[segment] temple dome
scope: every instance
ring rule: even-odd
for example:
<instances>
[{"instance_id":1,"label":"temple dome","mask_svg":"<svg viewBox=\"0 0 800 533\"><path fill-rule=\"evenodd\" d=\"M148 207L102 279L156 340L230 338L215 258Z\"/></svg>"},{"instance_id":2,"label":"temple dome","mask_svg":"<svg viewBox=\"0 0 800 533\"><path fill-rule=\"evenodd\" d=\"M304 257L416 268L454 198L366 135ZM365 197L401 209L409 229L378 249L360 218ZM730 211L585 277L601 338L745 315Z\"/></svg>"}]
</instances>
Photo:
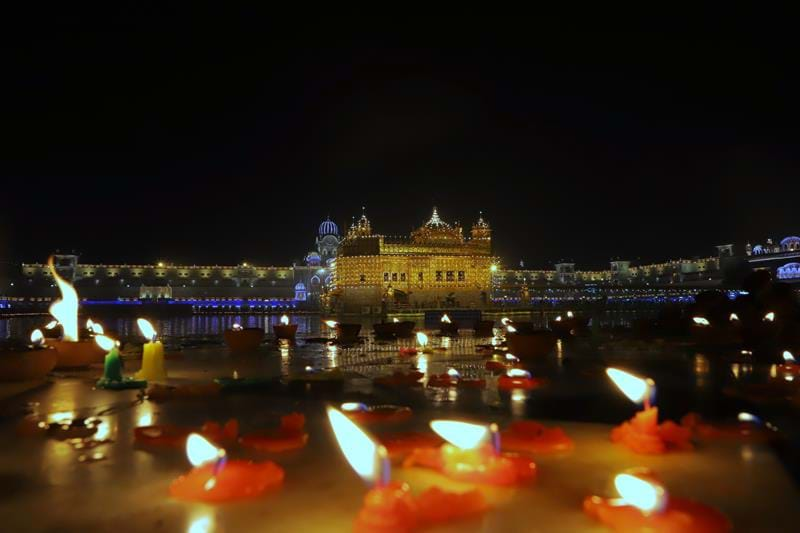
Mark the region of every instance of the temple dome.
<instances>
[{"instance_id":1,"label":"temple dome","mask_svg":"<svg viewBox=\"0 0 800 533\"><path fill-rule=\"evenodd\" d=\"M306 256L305 260L308 266L319 266L322 260L320 254L312 251Z\"/></svg>"},{"instance_id":2,"label":"temple dome","mask_svg":"<svg viewBox=\"0 0 800 533\"><path fill-rule=\"evenodd\" d=\"M338 236L338 227L329 217L324 221L323 221L319 227L319 235L322 236L330 235L334 235Z\"/></svg>"}]
</instances>

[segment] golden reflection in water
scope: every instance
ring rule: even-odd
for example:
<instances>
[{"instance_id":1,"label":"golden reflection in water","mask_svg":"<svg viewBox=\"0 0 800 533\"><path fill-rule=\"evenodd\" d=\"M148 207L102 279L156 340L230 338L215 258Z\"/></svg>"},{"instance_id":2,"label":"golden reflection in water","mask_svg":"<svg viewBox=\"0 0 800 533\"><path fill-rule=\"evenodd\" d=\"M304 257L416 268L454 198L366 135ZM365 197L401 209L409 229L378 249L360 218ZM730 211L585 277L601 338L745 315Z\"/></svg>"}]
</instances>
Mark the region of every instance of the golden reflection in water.
<instances>
[{"instance_id":1,"label":"golden reflection in water","mask_svg":"<svg viewBox=\"0 0 800 533\"><path fill-rule=\"evenodd\" d=\"M193 516L188 526L187 533L211 533L214 529L214 516L208 511L203 511Z\"/></svg>"},{"instance_id":2,"label":"golden reflection in water","mask_svg":"<svg viewBox=\"0 0 800 533\"><path fill-rule=\"evenodd\" d=\"M330 367L334 368L338 366L337 356L338 352L338 346L332 344L328 345L326 353L330 361Z\"/></svg>"},{"instance_id":3,"label":"golden reflection in water","mask_svg":"<svg viewBox=\"0 0 800 533\"><path fill-rule=\"evenodd\" d=\"M513 417L518 418L524 418L525 414L525 406L528 395L527 391L520 389L514 389L511 394L510 408Z\"/></svg>"},{"instance_id":4,"label":"golden reflection in water","mask_svg":"<svg viewBox=\"0 0 800 533\"><path fill-rule=\"evenodd\" d=\"M694 360L694 370L695 374L699 375L703 375L708 374L710 368L710 364L708 359L705 355L701 354L696 354Z\"/></svg>"},{"instance_id":5,"label":"golden reflection in water","mask_svg":"<svg viewBox=\"0 0 800 533\"><path fill-rule=\"evenodd\" d=\"M56 411L58 412L51 413L47 415L47 422L50 423L66 424L70 424L72 420L76 417L76 411Z\"/></svg>"},{"instance_id":6,"label":"golden reflection in water","mask_svg":"<svg viewBox=\"0 0 800 533\"><path fill-rule=\"evenodd\" d=\"M289 354L289 345L288 341L282 339L280 342L279 347L279 351L282 359L284 359L288 358Z\"/></svg>"},{"instance_id":7,"label":"golden reflection in water","mask_svg":"<svg viewBox=\"0 0 800 533\"><path fill-rule=\"evenodd\" d=\"M153 425L154 418L153 417L153 408L150 402L145 401L138 406L138 411L137 426L149 426Z\"/></svg>"},{"instance_id":8,"label":"golden reflection in water","mask_svg":"<svg viewBox=\"0 0 800 533\"><path fill-rule=\"evenodd\" d=\"M777 365L773 364L770 366L769 375L772 378L777 378Z\"/></svg>"},{"instance_id":9,"label":"golden reflection in water","mask_svg":"<svg viewBox=\"0 0 800 533\"><path fill-rule=\"evenodd\" d=\"M452 402L456 401L458 397L458 392L457 388L451 386L448 390L447 395L447 399Z\"/></svg>"},{"instance_id":10,"label":"golden reflection in water","mask_svg":"<svg viewBox=\"0 0 800 533\"><path fill-rule=\"evenodd\" d=\"M442 337L441 340L441 347L446 348L444 349L449 349L451 344L451 339L448 337Z\"/></svg>"},{"instance_id":11,"label":"golden reflection in water","mask_svg":"<svg viewBox=\"0 0 800 533\"><path fill-rule=\"evenodd\" d=\"M741 365L738 363L733 363L731 366L731 371L735 379L739 379L741 374Z\"/></svg>"},{"instance_id":12,"label":"golden reflection in water","mask_svg":"<svg viewBox=\"0 0 800 533\"><path fill-rule=\"evenodd\" d=\"M97 430L92 438L99 441L105 440L110 438L112 433L111 426L109 422L105 420L101 420L96 427Z\"/></svg>"},{"instance_id":13,"label":"golden reflection in water","mask_svg":"<svg viewBox=\"0 0 800 533\"><path fill-rule=\"evenodd\" d=\"M742 446L740 454L743 461L748 462L753 461L755 454L752 447L748 443Z\"/></svg>"},{"instance_id":14,"label":"golden reflection in water","mask_svg":"<svg viewBox=\"0 0 800 533\"><path fill-rule=\"evenodd\" d=\"M426 354L421 354L417 356L416 366L419 372L422 372L427 378L428 372L428 359Z\"/></svg>"}]
</instances>

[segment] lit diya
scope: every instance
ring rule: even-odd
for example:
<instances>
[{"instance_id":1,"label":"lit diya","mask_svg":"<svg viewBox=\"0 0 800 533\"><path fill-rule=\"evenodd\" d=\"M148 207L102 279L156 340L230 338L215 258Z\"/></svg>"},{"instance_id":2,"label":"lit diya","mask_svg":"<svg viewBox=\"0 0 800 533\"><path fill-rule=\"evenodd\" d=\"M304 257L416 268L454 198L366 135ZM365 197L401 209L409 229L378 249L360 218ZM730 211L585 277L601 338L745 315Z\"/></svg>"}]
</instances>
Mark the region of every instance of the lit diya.
<instances>
[{"instance_id":1,"label":"lit diya","mask_svg":"<svg viewBox=\"0 0 800 533\"><path fill-rule=\"evenodd\" d=\"M532 453L540 453L563 452L574 449L574 444L561 427L555 427L549 428L538 422L529 420L514 421L504 430L500 432L502 449L512 451Z\"/></svg>"},{"instance_id":2,"label":"lit diya","mask_svg":"<svg viewBox=\"0 0 800 533\"><path fill-rule=\"evenodd\" d=\"M411 408L403 406L389 405L384 405L368 406L365 404L357 402L345 402L340 407L341 411L352 420L358 423L388 423L405 421L411 418L412 412Z\"/></svg>"},{"instance_id":3,"label":"lit diya","mask_svg":"<svg viewBox=\"0 0 800 533\"><path fill-rule=\"evenodd\" d=\"M293 341L295 338L298 327L298 324L291 324L288 316L285 314L280 317L280 324L273 325L273 329L276 339L283 339Z\"/></svg>"},{"instance_id":4,"label":"lit diya","mask_svg":"<svg viewBox=\"0 0 800 533\"><path fill-rule=\"evenodd\" d=\"M440 335L445 336L451 337L458 336L459 332L458 324L453 323L446 313L441 316L440 322Z\"/></svg>"},{"instance_id":5,"label":"lit diya","mask_svg":"<svg viewBox=\"0 0 800 533\"><path fill-rule=\"evenodd\" d=\"M716 509L694 501L669 496L665 488L649 471L638 469L615 476L614 483L620 498L605 498L598 496L587 497L583 503L583 509L588 516L604 524L615 531L626 533L722 533L731 531L732 527L728 519Z\"/></svg>"},{"instance_id":6,"label":"lit diya","mask_svg":"<svg viewBox=\"0 0 800 533\"><path fill-rule=\"evenodd\" d=\"M782 354L785 363L777 365L777 371L783 375L784 377L789 376L795 376L800 375L800 366L791 352L785 349Z\"/></svg>"},{"instance_id":7,"label":"lit diya","mask_svg":"<svg viewBox=\"0 0 800 533\"><path fill-rule=\"evenodd\" d=\"M496 424L485 425L454 421L436 420L430 423L431 428L448 442L437 448L416 448L403 462L403 467L420 466L430 468L438 471L450 478L458 481L496 485L516 485L533 479L536 475L536 464L529 458L512 453L500 453L500 438Z\"/></svg>"},{"instance_id":8,"label":"lit diya","mask_svg":"<svg viewBox=\"0 0 800 533\"><path fill-rule=\"evenodd\" d=\"M453 368L449 368L447 373L430 376L427 383L427 387L452 387L475 388L484 388L486 383L484 379L478 378L463 378L459 372Z\"/></svg>"},{"instance_id":9,"label":"lit diya","mask_svg":"<svg viewBox=\"0 0 800 533\"><path fill-rule=\"evenodd\" d=\"M417 495L412 494L409 484L391 481L391 470L386 449L375 441L363 430L340 411L329 407L328 416L335 438L347 461L360 477L372 485L365 498L354 524L354 532L401 532L457 520L483 513L489 508L481 491L473 490L461 493L447 492L434 486Z\"/></svg>"},{"instance_id":10,"label":"lit diya","mask_svg":"<svg viewBox=\"0 0 800 533\"><path fill-rule=\"evenodd\" d=\"M281 417L279 427L275 429L263 430L242 435L238 442L243 446L264 452L283 452L302 448L307 444L309 436L305 429L305 416L300 413L292 413Z\"/></svg>"},{"instance_id":11,"label":"lit diya","mask_svg":"<svg viewBox=\"0 0 800 533\"><path fill-rule=\"evenodd\" d=\"M707 439L729 439L759 442L765 442L776 438L776 428L770 424L764 424L757 416L744 412L737 414L737 423L711 423L704 421L698 413L689 413L681 419L681 426L689 429L696 438Z\"/></svg>"},{"instance_id":12,"label":"lit diya","mask_svg":"<svg viewBox=\"0 0 800 533\"><path fill-rule=\"evenodd\" d=\"M97 388L113 390L120 390L136 388L143 388L147 387L147 381L134 379L122 376L122 363L118 348L119 342L104 335L97 335L93 338L99 346L108 352L105 358L104 367L104 375L94 384Z\"/></svg>"},{"instance_id":13,"label":"lit diya","mask_svg":"<svg viewBox=\"0 0 800 533\"><path fill-rule=\"evenodd\" d=\"M651 398L655 398L655 384L650 378L644 379L615 368L609 368L605 371L611 379L630 400L636 403L644 402L644 409L635 414L633 418L614 428L611 433L611 441L622 444L635 453L648 454L658 454L673 450L689 450L693 448L691 441L691 431L671 421L667 421L661 424L658 423L658 408L651 405Z\"/></svg>"},{"instance_id":14,"label":"lit diya","mask_svg":"<svg viewBox=\"0 0 800 533\"><path fill-rule=\"evenodd\" d=\"M137 444L156 447L179 447L184 446L189 435L193 433L198 433L207 439L216 442L235 443L239 432L239 425L237 419L230 419L221 427L218 422L206 421L200 429L171 425L153 425L141 426L134 428L134 439Z\"/></svg>"},{"instance_id":15,"label":"lit diya","mask_svg":"<svg viewBox=\"0 0 800 533\"><path fill-rule=\"evenodd\" d=\"M533 378L529 372L523 369L517 368L510 368L498 380L498 389L507 391L517 389L529 390L542 385L545 381L543 378Z\"/></svg>"},{"instance_id":16,"label":"lit diya","mask_svg":"<svg viewBox=\"0 0 800 533\"><path fill-rule=\"evenodd\" d=\"M189 461L194 467L190 472L178 478L171 483L169 490L172 497L182 500L199 502L216 503L255 498L267 490L282 485L285 473L281 467L270 461L259 463L240 460L228 460L225 450L214 445L199 434L193 433L186 440L186 450Z\"/></svg>"},{"instance_id":17,"label":"lit diya","mask_svg":"<svg viewBox=\"0 0 800 533\"><path fill-rule=\"evenodd\" d=\"M223 338L231 353L243 353L256 351L259 347L264 337L264 332L261 328L243 327L240 324L236 323L229 329L223 331Z\"/></svg>"}]
</instances>

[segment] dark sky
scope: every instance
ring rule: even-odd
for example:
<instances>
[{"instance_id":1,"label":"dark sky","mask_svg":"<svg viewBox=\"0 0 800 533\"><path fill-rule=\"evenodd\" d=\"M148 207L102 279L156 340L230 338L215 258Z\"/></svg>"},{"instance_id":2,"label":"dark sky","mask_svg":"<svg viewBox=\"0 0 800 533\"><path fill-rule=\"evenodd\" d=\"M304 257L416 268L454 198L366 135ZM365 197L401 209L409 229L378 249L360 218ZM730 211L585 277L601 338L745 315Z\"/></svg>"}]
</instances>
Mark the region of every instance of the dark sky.
<instances>
[{"instance_id":1,"label":"dark sky","mask_svg":"<svg viewBox=\"0 0 800 533\"><path fill-rule=\"evenodd\" d=\"M370 21L346 26L335 19L271 19L248 13L235 20L140 13L103 19L74 16L39 23L5 42L2 61L3 130L0 250L14 260L41 261L55 248L80 251L84 261L229 263L245 259L259 264L286 264L311 248L318 224L328 213L342 226L365 205L376 229L385 234L405 233L428 217L434 202L444 219L472 223L481 208L495 231L495 250L507 263L541 267L569 257L584 267L604 266L611 256L648 260L713 253L713 245L800 233L797 207L800 174L798 52L793 30L746 18L690 28L652 21L618 28L600 23L584 27L536 18L427 21L424 25Z\"/></svg>"}]
</instances>

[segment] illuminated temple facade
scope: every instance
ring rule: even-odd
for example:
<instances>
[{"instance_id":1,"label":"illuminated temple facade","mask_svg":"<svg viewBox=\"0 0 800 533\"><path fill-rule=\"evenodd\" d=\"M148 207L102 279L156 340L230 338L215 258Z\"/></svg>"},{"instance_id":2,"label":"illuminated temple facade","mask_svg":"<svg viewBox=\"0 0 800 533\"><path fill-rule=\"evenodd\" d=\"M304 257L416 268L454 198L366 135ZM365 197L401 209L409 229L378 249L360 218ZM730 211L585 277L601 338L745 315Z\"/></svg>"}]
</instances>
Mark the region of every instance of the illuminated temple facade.
<instances>
[{"instance_id":1,"label":"illuminated temple facade","mask_svg":"<svg viewBox=\"0 0 800 533\"><path fill-rule=\"evenodd\" d=\"M495 262L491 252L491 228L482 216L472 225L467 238L458 222L452 225L444 221L435 207L430 219L406 237L389 237L375 232L365 213L353 224L340 244L334 270L335 280L334 305L342 311L373 312L389 309L444 306L479 307L488 303L490 298L492 266Z\"/></svg>"}]
</instances>

